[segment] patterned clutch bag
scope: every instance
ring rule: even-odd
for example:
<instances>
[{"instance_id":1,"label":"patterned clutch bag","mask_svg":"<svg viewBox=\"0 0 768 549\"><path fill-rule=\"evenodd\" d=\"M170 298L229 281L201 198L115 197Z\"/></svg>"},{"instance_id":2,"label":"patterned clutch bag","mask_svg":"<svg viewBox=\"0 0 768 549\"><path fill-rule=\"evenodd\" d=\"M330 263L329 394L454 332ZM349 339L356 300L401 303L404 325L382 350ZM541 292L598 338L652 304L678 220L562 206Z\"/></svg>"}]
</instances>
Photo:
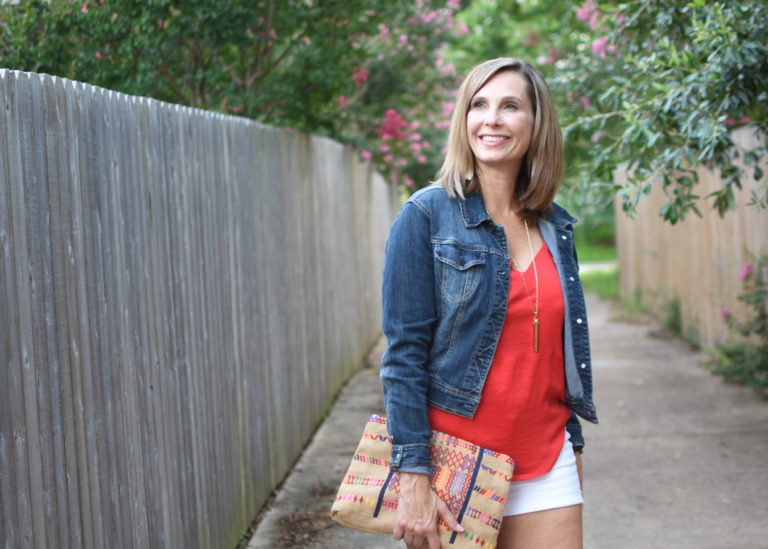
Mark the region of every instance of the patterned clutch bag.
<instances>
[{"instance_id":1,"label":"patterned clutch bag","mask_svg":"<svg viewBox=\"0 0 768 549\"><path fill-rule=\"evenodd\" d=\"M442 521L438 521L442 547L467 547L487 549L495 548L515 464L509 456L488 450L461 439L433 430L430 445L432 464L430 479L433 488L465 529L464 533L456 533ZM391 442L384 418L374 415L368 419L363 435L339 489L331 510L332 518L344 526L373 533L392 534L395 522L399 490L398 474L389 470L391 455Z\"/></svg>"}]
</instances>

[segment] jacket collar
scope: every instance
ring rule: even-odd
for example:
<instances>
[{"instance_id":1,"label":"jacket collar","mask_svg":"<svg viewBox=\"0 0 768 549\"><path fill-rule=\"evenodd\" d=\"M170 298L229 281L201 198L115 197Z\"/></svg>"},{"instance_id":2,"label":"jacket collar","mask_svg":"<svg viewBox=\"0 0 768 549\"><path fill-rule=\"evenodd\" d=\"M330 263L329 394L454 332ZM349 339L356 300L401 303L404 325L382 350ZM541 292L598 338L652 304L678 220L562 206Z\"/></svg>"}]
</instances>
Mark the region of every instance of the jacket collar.
<instances>
[{"instance_id":1,"label":"jacket collar","mask_svg":"<svg viewBox=\"0 0 768 549\"><path fill-rule=\"evenodd\" d=\"M475 192L466 195L464 199L459 200L462 215L466 228L474 228L487 221L492 221L485 208L481 193ZM564 228L575 223L577 219L573 217L563 208L558 203L553 203L551 211L544 216L544 219L556 226Z\"/></svg>"},{"instance_id":2,"label":"jacket collar","mask_svg":"<svg viewBox=\"0 0 768 549\"><path fill-rule=\"evenodd\" d=\"M577 219L572 216L562 207L556 203L552 203L552 210L544 216L547 221L559 227L564 228L577 222Z\"/></svg>"},{"instance_id":3,"label":"jacket collar","mask_svg":"<svg viewBox=\"0 0 768 549\"><path fill-rule=\"evenodd\" d=\"M464 199L458 199L466 228L474 228L486 221L492 221L485 208L483 199L481 193L477 192L465 195Z\"/></svg>"}]
</instances>

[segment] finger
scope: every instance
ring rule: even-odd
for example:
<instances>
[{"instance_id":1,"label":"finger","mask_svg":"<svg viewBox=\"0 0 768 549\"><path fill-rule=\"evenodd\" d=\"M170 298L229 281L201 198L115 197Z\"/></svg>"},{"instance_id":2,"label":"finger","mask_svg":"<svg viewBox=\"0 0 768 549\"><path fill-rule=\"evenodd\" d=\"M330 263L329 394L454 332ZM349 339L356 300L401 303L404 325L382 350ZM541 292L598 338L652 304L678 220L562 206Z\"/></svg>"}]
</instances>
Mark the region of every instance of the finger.
<instances>
[{"instance_id":1,"label":"finger","mask_svg":"<svg viewBox=\"0 0 768 549\"><path fill-rule=\"evenodd\" d=\"M438 506L438 515L446 524L450 528L454 531L461 533L465 531L464 527L459 523L445 503L441 500Z\"/></svg>"},{"instance_id":2,"label":"finger","mask_svg":"<svg viewBox=\"0 0 768 549\"><path fill-rule=\"evenodd\" d=\"M402 518L398 511L398 516L396 516L395 524L392 532L394 539L399 540L403 539L406 533L407 529L407 522Z\"/></svg>"},{"instance_id":3,"label":"finger","mask_svg":"<svg viewBox=\"0 0 768 549\"><path fill-rule=\"evenodd\" d=\"M435 529L435 523L425 525L421 524L417 525L413 530L413 542L415 546L420 547L430 543L429 540L430 536Z\"/></svg>"},{"instance_id":4,"label":"finger","mask_svg":"<svg viewBox=\"0 0 768 549\"><path fill-rule=\"evenodd\" d=\"M396 522L395 526L393 530L393 535L394 539L399 540L403 539L404 535L404 529L400 524L399 522Z\"/></svg>"},{"instance_id":5,"label":"finger","mask_svg":"<svg viewBox=\"0 0 768 549\"><path fill-rule=\"evenodd\" d=\"M424 541L423 537L421 537L411 534L406 533L405 537L403 539L405 542L407 547L419 548L423 546Z\"/></svg>"},{"instance_id":6,"label":"finger","mask_svg":"<svg viewBox=\"0 0 768 549\"><path fill-rule=\"evenodd\" d=\"M427 537L427 540L429 549L441 549L441 543L437 528L432 529Z\"/></svg>"}]
</instances>

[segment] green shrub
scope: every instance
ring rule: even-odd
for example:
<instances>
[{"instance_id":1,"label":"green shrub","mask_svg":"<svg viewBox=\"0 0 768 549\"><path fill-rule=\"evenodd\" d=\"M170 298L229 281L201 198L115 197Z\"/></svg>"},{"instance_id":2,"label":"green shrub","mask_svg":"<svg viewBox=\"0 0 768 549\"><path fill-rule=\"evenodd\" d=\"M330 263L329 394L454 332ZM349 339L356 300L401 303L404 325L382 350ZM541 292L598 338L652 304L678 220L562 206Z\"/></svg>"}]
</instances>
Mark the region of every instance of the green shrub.
<instances>
[{"instance_id":1,"label":"green shrub","mask_svg":"<svg viewBox=\"0 0 768 549\"><path fill-rule=\"evenodd\" d=\"M673 295L663 306L662 318L664 327L665 328L678 336L682 336L682 320L680 300L676 295Z\"/></svg>"},{"instance_id":2,"label":"green shrub","mask_svg":"<svg viewBox=\"0 0 768 549\"><path fill-rule=\"evenodd\" d=\"M726 306L719 311L731 334L731 338L716 346L711 352L715 360L714 372L728 380L757 389L768 399L768 278L765 273L768 269L768 255L763 255L758 258L753 257L743 264L739 276L744 288L738 299L746 305L748 311L744 320L737 319Z\"/></svg>"}]
</instances>

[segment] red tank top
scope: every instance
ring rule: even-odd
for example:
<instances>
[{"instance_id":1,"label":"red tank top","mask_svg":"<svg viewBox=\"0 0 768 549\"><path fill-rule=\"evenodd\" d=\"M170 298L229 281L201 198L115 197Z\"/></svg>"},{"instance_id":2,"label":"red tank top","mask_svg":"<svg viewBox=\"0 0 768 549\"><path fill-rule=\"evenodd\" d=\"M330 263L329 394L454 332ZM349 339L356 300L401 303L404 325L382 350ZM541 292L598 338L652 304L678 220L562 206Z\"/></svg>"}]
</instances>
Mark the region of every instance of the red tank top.
<instances>
[{"instance_id":1,"label":"red tank top","mask_svg":"<svg viewBox=\"0 0 768 549\"><path fill-rule=\"evenodd\" d=\"M565 388L562 334L564 319L564 304L560 282L554 262L545 244L536 255L539 293L539 352L534 352L534 335L532 306L520 273L510 265L510 287L507 311L497 347L483 389L481 400L473 418L466 418L431 407L428 412L431 428L455 435L492 450L509 454L515 461L514 480L526 480L546 474L553 466L562 448L565 424L570 416L570 410L565 404ZM536 286L533 264L523 273L535 308Z\"/></svg>"}]
</instances>

